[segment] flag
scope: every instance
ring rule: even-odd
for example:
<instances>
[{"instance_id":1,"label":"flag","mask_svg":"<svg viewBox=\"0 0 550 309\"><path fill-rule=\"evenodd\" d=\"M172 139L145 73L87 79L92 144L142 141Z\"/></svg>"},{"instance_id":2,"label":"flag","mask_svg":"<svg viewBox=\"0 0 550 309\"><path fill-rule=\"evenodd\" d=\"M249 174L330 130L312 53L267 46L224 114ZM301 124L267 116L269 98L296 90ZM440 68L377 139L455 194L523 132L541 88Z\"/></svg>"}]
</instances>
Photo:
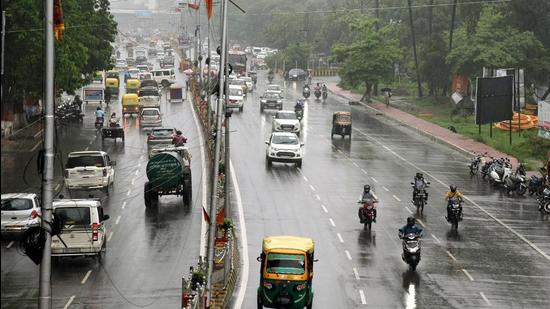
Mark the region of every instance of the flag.
<instances>
[{"instance_id":1,"label":"flag","mask_svg":"<svg viewBox=\"0 0 550 309\"><path fill-rule=\"evenodd\" d=\"M63 15L63 12L61 4L61 0L54 0L54 32L56 40L61 41L63 38L65 27Z\"/></svg>"},{"instance_id":2,"label":"flag","mask_svg":"<svg viewBox=\"0 0 550 309\"><path fill-rule=\"evenodd\" d=\"M210 218L208 214L208 213L204 207L204 206L202 207L203 213L203 217L205 221L209 224L210 224Z\"/></svg>"},{"instance_id":3,"label":"flag","mask_svg":"<svg viewBox=\"0 0 550 309\"><path fill-rule=\"evenodd\" d=\"M198 10L200 6L199 5L199 4L192 3L188 3L188 7L194 9L194 10Z\"/></svg>"},{"instance_id":4,"label":"flag","mask_svg":"<svg viewBox=\"0 0 550 309\"><path fill-rule=\"evenodd\" d=\"M207 11L207 15L209 20L212 16L213 10L213 0L205 0Z\"/></svg>"},{"instance_id":5,"label":"flag","mask_svg":"<svg viewBox=\"0 0 550 309\"><path fill-rule=\"evenodd\" d=\"M222 225L224 223L225 217L225 207L222 207L216 217L216 224L218 225Z\"/></svg>"}]
</instances>

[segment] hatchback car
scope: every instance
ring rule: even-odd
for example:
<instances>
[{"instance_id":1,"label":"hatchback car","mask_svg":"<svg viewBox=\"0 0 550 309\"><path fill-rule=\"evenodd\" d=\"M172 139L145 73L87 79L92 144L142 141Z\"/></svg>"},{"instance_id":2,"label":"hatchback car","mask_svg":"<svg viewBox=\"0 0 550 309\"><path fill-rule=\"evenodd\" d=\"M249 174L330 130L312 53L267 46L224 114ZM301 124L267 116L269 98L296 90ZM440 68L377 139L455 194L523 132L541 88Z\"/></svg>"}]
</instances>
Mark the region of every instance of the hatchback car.
<instances>
[{"instance_id":1,"label":"hatchback car","mask_svg":"<svg viewBox=\"0 0 550 309\"><path fill-rule=\"evenodd\" d=\"M277 111L273 117L272 126L272 130L275 132L291 132L299 135L301 130L300 122L297 117L294 111L283 110L281 111Z\"/></svg>"},{"instance_id":2,"label":"hatchback car","mask_svg":"<svg viewBox=\"0 0 550 309\"><path fill-rule=\"evenodd\" d=\"M1 234L16 234L24 232L31 227L40 225L40 203L36 194L32 193L11 193L9 194L1 194Z\"/></svg>"},{"instance_id":3,"label":"hatchback car","mask_svg":"<svg viewBox=\"0 0 550 309\"><path fill-rule=\"evenodd\" d=\"M160 111L158 108L144 108L141 110L140 117L140 124L142 127L147 126L158 126L162 125L162 119Z\"/></svg>"},{"instance_id":4,"label":"hatchback car","mask_svg":"<svg viewBox=\"0 0 550 309\"><path fill-rule=\"evenodd\" d=\"M260 111L262 111L265 109L275 109L282 110L283 108L283 101L281 97L278 93L274 92L265 92L260 98Z\"/></svg>"},{"instance_id":5,"label":"hatchback car","mask_svg":"<svg viewBox=\"0 0 550 309\"><path fill-rule=\"evenodd\" d=\"M270 139L266 141L267 148L266 149L266 164L270 167L272 162L295 163L297 167L301 168L302 164L303 153L302 149L304 145L299 139L296 134L287 132L273 132L270 137Z\"/></svg>"}]
</instances>

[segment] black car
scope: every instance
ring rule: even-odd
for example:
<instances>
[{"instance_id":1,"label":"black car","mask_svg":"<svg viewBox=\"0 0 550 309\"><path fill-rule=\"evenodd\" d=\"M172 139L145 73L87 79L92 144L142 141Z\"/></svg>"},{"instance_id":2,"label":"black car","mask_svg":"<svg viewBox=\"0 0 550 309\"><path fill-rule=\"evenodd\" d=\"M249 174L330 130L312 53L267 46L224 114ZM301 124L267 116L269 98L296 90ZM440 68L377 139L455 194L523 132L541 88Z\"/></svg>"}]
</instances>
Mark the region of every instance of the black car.
<instances>
[{"instance_id":1,"label":"black car","mask_svg":"<svg viewBox=\"0 0 550 309\"><path fill-rule=\"evenodd\" d=\"M304 70L300 69L292 69L288 72L288 76L287 74L289 80L297 81L301 80L305 80L307 76L307 74Z\"/></svg>"}]
</instances>

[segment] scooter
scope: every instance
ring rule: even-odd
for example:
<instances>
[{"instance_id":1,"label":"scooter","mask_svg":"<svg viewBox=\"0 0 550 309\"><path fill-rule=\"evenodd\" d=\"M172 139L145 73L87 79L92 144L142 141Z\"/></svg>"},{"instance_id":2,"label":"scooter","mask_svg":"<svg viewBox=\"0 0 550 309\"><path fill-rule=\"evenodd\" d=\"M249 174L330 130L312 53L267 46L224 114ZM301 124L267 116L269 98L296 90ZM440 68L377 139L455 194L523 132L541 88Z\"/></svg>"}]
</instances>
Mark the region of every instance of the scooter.
<instances>
[{"instance_id":1,"label":"scooter","mask_svg":"<svg viewBox=\"0 0 550 309\"><path fill-rule=\"evenodd\" d=\"M102 117L96 117L95 126L96 129L101 129L103 127L104 123L104 118Z\"/></svg>"},{"instance_id":2,"label":"scooter","mask_svg":"<svg viewBox=\"0 0 550 309\"><path fill-rule=\"evenodd\" d=\"M490 178L490 181L494 183L503 183L505 179L509 177L512 173L511 164L510 164L508 159L504 159L502 158L497 160L496 160L491 167L489 174Z\"/></svg>"},{"instance_id":3,"label":"scooter","mask_svg":"<svg viewBox=\"0 0 550 309\"><path fill-rule=\"evenodd\" d=\"M454 230L458 230L458 223L463 220L462 215L462 207L460 201L453 200L447 207L451 208L450 209L449 215L450 215L447 219L447 220L451 225Z\"/></svg>"},{"instance_id":4,"label":"scooter","mask_svg":"<svg viewBox=\"0 0 550 309\"><path fill-rule=\"evenodd\" d=\"M524 195L527 190L526 180L525 179L526 175L524 167L521 163L514 173L507 177L504 181L505 188L506 188L509 195L513 191L519 195Z\"/></svg>"},{"instance_id":5,"label":"scooter","mask_svg":"<svg viewBox=\"0 0 550 309\"><path fill-rule=\"evenodd\" d=\"M317 88L317 89L314 90L314 94L317 100L321 97L321 90Z\"/></svg>"},{"instance_id":6,"label":"scooter","mask_svg":"<svg viewBox=\"0 0 550 309\"><path fill-rule=\"evenodd\" d=\"M482 156L478 154L476 154L474 158L472 160L468 165L468 166L470 170L470 175L472 176L476 174L477 174L481 161Z\"/></svg>"},{"instance_id":7,"label":"scooter","mask_svg":"<svg viewBox=\"0 0 550 309\"><path fill-rule=\"evenodd\" d=\"M323 91L322 94L322 99L325 100L328 98L328 92L327 91Z\"/></svg>"},{"instance_id":8,"label":"scooter","mask_svg":"<svg viewBox=\"0 0 550 309\"><path fill-rule=\"evenodd\" d=\"M543 190L542 195L539 199L539 211L546 214L550 214L550 186L545 186L545 188Z\"/></svg>"},{"instance_id":9,"label":"scooter","mask_svg":"<svg viewBox=\"0 0 550 309\"><path fill-rule=\"evenodd\" d=\"M295 113L298 120L301 121L303 118L303 109L297 108L296 110L295 108Z\"/></svg>"},{"instance_id":10,"label":"scooter","mask_svg":"<svg viewBox=\"0 0 550 309\"><path fill-rule=\"evenodd\" d=\"M538 196L542 195L544 188L544 184L545 182L543 177L537 177L536 175L532 175L528 183L528 189L529 195L532 195L536 193Z\"/></svg>"},{"instance_id":11,"label":"scooter","mask_svg":"<svg viewBox=\"0 0 550 309\"><path fill-rule=\"evenodd\" d=\"M309 98L310 94L310 89L309 87L305 87L303 90L302 95L303 93L304 98L307 98L305 99Z\"/></svg>"},{"instance_id":12,"label":"scooter","mask_svg":"<svg viewBox=\"0 0 550 309\"><path fill-rule=\"evenodd\" d=\"M360 223L364 224L364 229L368 229L370 231L375 218L375 214L374 203L373 201L367 201L363 202L359 201L358 203L363 204L358 210L358 214L360 221Z\"/></svg>"},{"instance_id":13,"label":"scooter","mask_svg":"<svg viewBox=\"0 0 550 309\"><path fill-rule=\"evenodd\" d=\"M419 264L421 257L421 240L420 236L416 234L410 233L400 237L402 240L403 253L402 254L402 259L408 264L411 271L415 271L418 264Z\"/></svg>"},{"instance_id":14,"label":"scooter","mask_svg":"<svg viewBox=\"0 0 550 309\"><path fill-rule=\"evenodd\" d=\"M418 188L416 188L414 183L412 181L411 184L413 188L413 190L416 190L415 196L413 200L413 204L417 207L417 212L422 213L425 205L426 204L427 196L425 188L416 189ZM429 184L429 182L426 183Z\"/></svg>"}]
</instances>

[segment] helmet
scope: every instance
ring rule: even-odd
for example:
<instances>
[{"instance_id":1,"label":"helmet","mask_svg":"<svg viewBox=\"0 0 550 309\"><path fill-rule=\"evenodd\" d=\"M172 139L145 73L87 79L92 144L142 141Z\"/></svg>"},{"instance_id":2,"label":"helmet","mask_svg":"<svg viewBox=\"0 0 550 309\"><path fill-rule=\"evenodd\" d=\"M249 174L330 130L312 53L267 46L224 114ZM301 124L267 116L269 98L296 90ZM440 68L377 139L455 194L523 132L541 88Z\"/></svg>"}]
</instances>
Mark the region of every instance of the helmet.
<instances>
[{"instance_id":1,"label":"helmet","mask_svg":"<svg viewBox=\"0 0 550 309\"><path fill-rule=\"evenodd\" d=\"M97 110L101 110L101 107L99 106L95 109Z\"/></svg>"},{"instance_id":2,"label":"helmet","mask_svg":"<svg viewBox=\"0 0 550 309\"><path fill-rule=\"evenodd\" d=\"M454 193L457 191L457 186L453 185L450 185L450 191Z\"/></svg>"},{"instance_id":3,"label":"helmet","mask_svg":"<svg viewBox=\"0 0 550 309\"><path fill-rule=\"evenodd\" d=\"M419 172L417 172L416 175L417 178L422 178L423 176L423 174Z\"/></svg>"},{"instance_id":4,"label":"helmet","mask_svg":"<svg viewBox=\"0 0 550 309\"><path fill-rule=\"evenodd\" d=\"M115 117L116 116L116 112L113 112L111 115L111 117Z\"/></svg>"},{"instance_id":5,"label":"helmet","mask_svg":"<svg viewBox=\"0 0 550 309\"><path fill-rule=\"evenodd\" d=\"M177 130L176 133L178 135L182 135L182 132L179 130Z\"/></svg>"},{"instance_id":6,"label":"helmet","mask_svg":"<svg viewBox=\"0 0 550 309\"><path fill-rule=\"evenodd\" d=\"M413 217L408 217L407 220L407 226L411 226L415 225L415 218Z\"/></svg>"},{"instance_id":7,"label":"helmet","mask_svg":"<svg viewBox=\"0 0 550 309\"><path fill-rule=\"evenodd\" d=\"M369 186L368 184L364 186L364 190L365 192L369 192L371 188L370 185Z\"/></svg>"}]
</instances>

